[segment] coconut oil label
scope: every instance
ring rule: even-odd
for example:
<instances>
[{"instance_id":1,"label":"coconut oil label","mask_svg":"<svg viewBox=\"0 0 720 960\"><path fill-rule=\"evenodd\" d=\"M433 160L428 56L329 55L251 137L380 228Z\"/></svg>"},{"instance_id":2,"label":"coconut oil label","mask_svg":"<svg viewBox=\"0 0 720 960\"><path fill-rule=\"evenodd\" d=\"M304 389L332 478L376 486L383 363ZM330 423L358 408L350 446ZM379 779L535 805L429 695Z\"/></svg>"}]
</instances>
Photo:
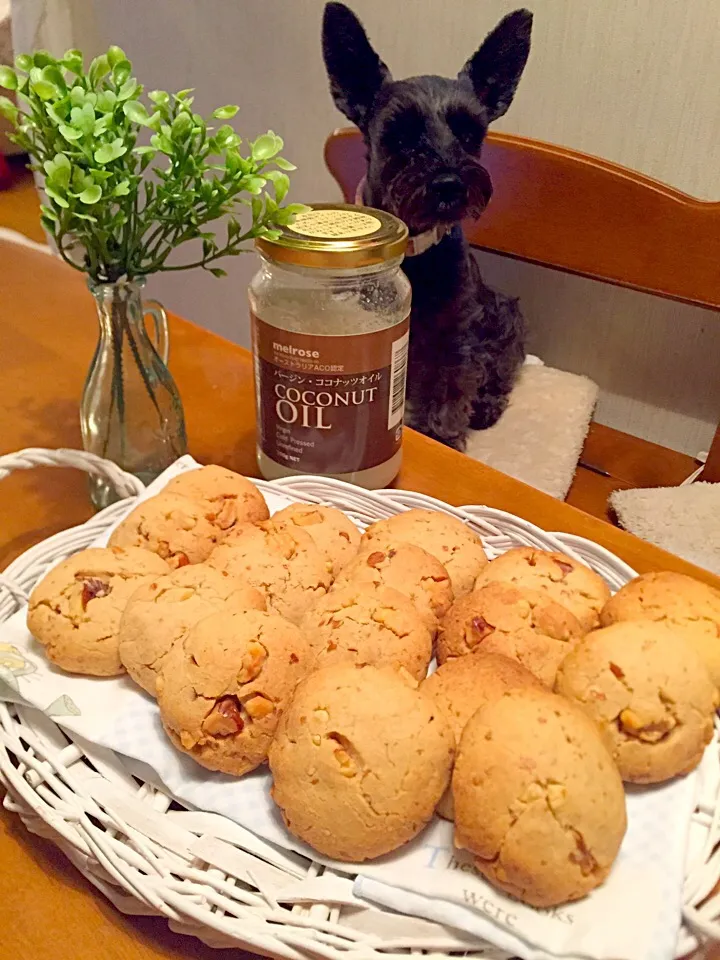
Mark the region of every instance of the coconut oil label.
<instances>
[{"instance_id":1,"label":"coconut oil label","mask_svg":"<svg viewBox=\"0 0 720 960\"><path fill-rule=\"evenodd\" d=\"M395 456L401 445L409 332L409 319L380 331L358 335L338 336L311 335L283 330L268 324L253 314L252 319L255 366L256 405L260 447L266 455L279 464L301 472L348 473L377 466Z\"/></svg>"}]
</instances>

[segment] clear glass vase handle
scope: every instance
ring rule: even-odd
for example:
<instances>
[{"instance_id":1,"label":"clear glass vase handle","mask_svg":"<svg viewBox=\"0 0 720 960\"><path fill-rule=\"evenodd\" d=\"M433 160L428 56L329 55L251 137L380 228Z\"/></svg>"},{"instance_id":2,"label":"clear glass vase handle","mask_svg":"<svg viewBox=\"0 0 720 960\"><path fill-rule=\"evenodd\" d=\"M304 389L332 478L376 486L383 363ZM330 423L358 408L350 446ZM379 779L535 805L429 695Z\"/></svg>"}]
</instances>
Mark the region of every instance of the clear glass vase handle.
<instances>
[{"instance_id":1,"label":"clear glass vase handle","mask_svg":"<svg viewBox=\"0 0 720 960\"><path fill-rule=\"evenodd\" d=\"M164 308L160 302L152 299L143 300L143 315L151 315L153 320L155 345L158 353L163 363L167 365L169 353L169 335L167 314Z\"/></svg>"}]
</instances>

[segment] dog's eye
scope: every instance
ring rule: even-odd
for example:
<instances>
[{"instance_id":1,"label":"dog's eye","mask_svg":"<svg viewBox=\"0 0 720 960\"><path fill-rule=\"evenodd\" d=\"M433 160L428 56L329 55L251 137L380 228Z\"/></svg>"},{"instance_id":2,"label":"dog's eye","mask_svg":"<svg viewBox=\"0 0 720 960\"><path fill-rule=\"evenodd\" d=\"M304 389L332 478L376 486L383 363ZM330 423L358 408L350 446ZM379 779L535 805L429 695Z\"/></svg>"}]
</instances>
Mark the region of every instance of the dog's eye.
<instances>
[{"instance_id":1,"label":"dog's eye","mask_svg":"<svg viewBox=\"0 0 720 960\"><path fill-rule=\"evenodd\" d=\"M453 111L448 114L447 119L448 124L453 134L467 152L476 153L481 145L485 132L483 125L475 118L465 111Z\"/></svg>"},{"instance_id":2,"label":"dog's eye","mask_svg":"<svg viewBox=\"0 0 720 960\"><path fill-rule=\"evenodd\" d=\"M425 131L425 122L423 116L415 110L403 110L391 119L386 125L383 135L383 144L387 150L395 151L411 149L418 145Z\"/></svg>"}]
</instances>

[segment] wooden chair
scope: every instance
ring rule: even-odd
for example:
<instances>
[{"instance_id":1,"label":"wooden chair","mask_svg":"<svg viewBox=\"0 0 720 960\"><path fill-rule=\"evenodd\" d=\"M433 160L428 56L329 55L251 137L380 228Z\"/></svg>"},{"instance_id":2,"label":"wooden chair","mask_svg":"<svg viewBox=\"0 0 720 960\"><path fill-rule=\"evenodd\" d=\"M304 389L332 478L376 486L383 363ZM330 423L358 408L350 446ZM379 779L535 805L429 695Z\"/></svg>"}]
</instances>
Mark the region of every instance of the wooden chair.
<instances>
[{"instance_id":1,"label":"wooden chair","mask_svg":"<svg viewBox=\"0 0 720 960\"><path fill-rule=\"evenodd\" d=\"M473 247L573 274L720 311L720 204L701 201L624 167L565 148L509 134L490 133L483 149L483 159L494 183L493 199L480 220L464 223L465 234ZM592 424L568 501L604 516L606 499L612 489L678 484L695 469L693 458L598 424ZM325 161L348 202L353 202L357 186L366 169L365 148L357 128L341 128L330 135L325 146ZM720 429L719 425L701 479L720 482Z\"/></svg>"}]
</instances>

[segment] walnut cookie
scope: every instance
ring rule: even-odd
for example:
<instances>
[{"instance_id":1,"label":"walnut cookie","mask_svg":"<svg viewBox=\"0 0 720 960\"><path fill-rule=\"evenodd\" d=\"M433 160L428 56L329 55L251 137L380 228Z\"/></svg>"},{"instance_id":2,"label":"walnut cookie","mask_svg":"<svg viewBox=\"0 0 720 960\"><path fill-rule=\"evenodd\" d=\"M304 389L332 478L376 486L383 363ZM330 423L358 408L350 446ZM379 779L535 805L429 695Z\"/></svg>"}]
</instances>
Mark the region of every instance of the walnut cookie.
<instances>
[{"instance_id":1,"label":"walnut cookie","mask_svg":"<svg viewBox=\"0 0 720 960\"><path fill-rule=\"evenodd\" d=\"M435 627L437 619L445 615L453 600L453 593L448 572L438 560L422 548L409 543L400 541L392 543L379 541L363 549L343 570L337 579L336 584L355 583L367 583L391 587L406 595L413 602L420 613Z\"/></svg>"},{"instance_id":2,"label":"walnut cookie","mask_svg":"<svg viewBox=\"0 0 720 960\"><path fill-rule=\"evenodd\" d=\"M166 560L173 569L186 565L204 562L222 537L222 532L206 518L203 505L185 496L173 493L162 493L141 502L121 523L112 534L109 541L110 546L131 547L141 547L156 554Z\"/></svg>"},{"instance_id":3,"label":"walnut cookie","mask_svg":"<svg viewBox=\"0 0 720 960\"><path fill-rule=\"evenodd\" d=\"M558 673L556 688L559 693L576 702L599 724L612 748L612 753L624 780L639 783L657 783L690 771L696 767L712 737L714 711L718 704L717 691L700 656L680 641L671 626L647 621L627 621L590 633L564 661Z\"/></svg>"},{"instance_id":4,"label":"walnut cookie","mask_svg":"<svg viewBox=\"0 0 720 960\"><path fill-rule=\"evenodd\" d=\"M404 668L417 681L425 679L432 656L433 644L433 631L426 620L406 596L389 587L350 583L333 589L307 612L302 622L302 627L309 641L313 658L313 668L317 669L342 662Z\"/></svg>"},{"instance_id":5,"label":"walnut cookie","mask_svg":"<svg viewBox=\"0 0 720 960\"><path fill-rule=\"evenodd\" d=\"M362 548L370 547L377 542L405 541L419 546L438 559L446 568L450 578L454 595L457 599L470 592L480 572L488 562L480 537L461 521L441 511L424 509L411 509L405 512L374 523L367 528L362 538Z\"/></svg>"},{"instance_id":6,"label":"walnut cookie","mask_svg":"<svg viewBox=\"0 0 720 960\"><path fill-rule=\"evenodd\" d=\"M324 855L341 861L360 862L391 852L416 836L430 819L448 783L454 752L454 741L448 722L432 701L408 684L392 669L342 664L312 673L299 684L292 702L282 717L268 756L274 782L272 793L289 831Z\"/></svg>"},{"instance_id":7,"label":"walnut cookie","mask_svg":"<svg viewBox=\"0 0 720 960\"><path fill-rule=\"evenodd\" d=\"M47 658L65 671L96 676L113 676L125 672L118 653L118 633L121 616L129 597L144 581L169 571L168 564L153 553L134 547L127 548L112 547L85 549L58 564L35 587L29 599L27 619L28 629L44 647Z\"/></svg>"},{"instance_id":8,"label":"walnut cookie","mask_svg":"<svg viewBox=\"0 0 720 960\"><path fill-rule=\"evenodd\" d=\"M257 588L266 596L269 608L294 623L299 623L307 609L327 592L332 580L328 564L310 536L302 529L293 524L270 520L253 524L239 524L227 539L214 550L208 561L210 566L246 581Z\"/></svg>"},{"instance_id":9,"label":"walnut cookie","mask_svg":"<svg viewBox=\"0 0 720 960\"><path fill-rule=\"evenodd\" d=\"M360 545L360 532L347 516L336 508L322 505L296 503L288 506L274 514L273 520L280 522L288 522L302 529L309 534L320 551L329 562L332 575L336 577L342 569L358 552Z\"/></svg>"},{"instance_id":10,"label":"walnut cookie","mask_svg":"<svg viewBox=\"0 0 720 960\"><path fill-rule=\"evenodd\" d=\"M152 696L156 696L156 680L163 663L175 643L179 640L201 619L224 608L265 610L265 598L258 590L245 582L201 563L183 567L172 572L145 582L132 593L128 600L120 622L118 648L121 661L132 679Z\"/></svg>"},{"instance_id":11,"label":"walnut cookie","mask_svg":"<svg viewBox=\"0 0 720 960\"><path fill-rule=\"evenodd\" d=\"M628 620L641 620L662 621L669 625L692 646L704 661L716 686L720 687L720 591L687 575L666 571L643 574L631 581L618 591L605 605L601 613L601 625L606 626Z\"/></svg>"},{"instance_id":12,"label":"walnut cookie","mask_svg":"<svg viewBox=\"0 0 720 960\"><path fill-rule=\"evenodd\" d=\"M166 731L174 745L208 769L241 777L264 762L280 716L307 668L307 646L299 628L276 615L258 611L233 611L225 610L202 619L173 647L157 680L159 710Z\"/></svg>"},{"instance_id":13,"label":"walnut cookie","mask_svg":"<svg viewBox=\"0 0 720 960\"><path fill-rule=\"evenodd\" d=\"M455 602L439 625L436 650L439 663L479 652L501 654L519 662L534 674L548 687L552 688L558 667L573 645L585 632L576 617L542 591L521 588L502 582L490 582Z\"/></svg>"},{"instance_id":14,"label":"walnut cookie","mask_svg":"<svg viewBox=\"0 0 720 960\"><path fill-rule=\"evenodd\" d=\"M579 621L585 634L598 626L600 611L610 597L610 591L604 580L586 565L562 553L545 551L528 547L518 547L508 551L489 563L481 572L476 583L476 589L488 583L498 581L512 584L518 587L543 591L552 599L569 610Z\"/></svg>"},{"instance_id":15,"label":"walnut cookie","mask_svg":"<svg viewBox=\"0 0 720 960\"><path fill-rule=\"evenodd\" d=\"M224 534L229 533L237 523L261 521L270 518L266 502L257 487L249 480L239 474L218 465L209 465L177 475L164 487L164 492L186 496L201 504L205 512L205 518Z\"/></svg>"},{"instance_id":16,"label":"walnut cookie","mask_svg":"<svg viewBox=\"0 0 720 960\"><path fill-rule=\"evenodd\" d=\"M532 906L549 907L582 898L606 879L619 850L626 828L625 796L621 779L596 724L576 705L546 690L525 690L508 692L475 712L462 734L452 782L455 811L455 845L472 853L476 867L492 884Z\"/></svg>"},{"instance_id":17,"label":"walnut cookie","mask_svg":"<svg viewBox=\"0 0 720 960\"><path fill-rule=\"evenodd\" d=\"M542 689L542 684L532 673L514 660L499 654L481 652L473 656L451 660L442 665L420 685L420 691L431 697L446 716L450 724L457 744L465 727L480 707L514 689ZM438 814L451 821L454 817L452 794L448 789L438 805Z\"/></svg>"}]
</instances>

